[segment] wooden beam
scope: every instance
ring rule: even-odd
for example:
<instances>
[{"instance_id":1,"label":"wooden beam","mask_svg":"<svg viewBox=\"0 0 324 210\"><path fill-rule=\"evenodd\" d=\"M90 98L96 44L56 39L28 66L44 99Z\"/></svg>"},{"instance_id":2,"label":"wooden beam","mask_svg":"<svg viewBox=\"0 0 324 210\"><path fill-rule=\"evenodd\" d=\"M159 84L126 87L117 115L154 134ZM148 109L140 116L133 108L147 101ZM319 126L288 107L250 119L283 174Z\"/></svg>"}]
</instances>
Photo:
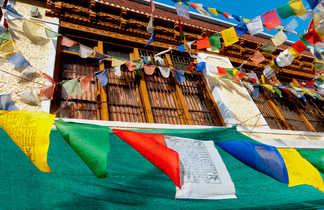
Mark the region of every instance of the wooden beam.
<instances>
[{"instance_id":1,"label":"wooden beam","mask_svg":"<svg viewBox=\"0 0 324 210\"><path fill-rule=\"evenodd\" d=\"M176 96L179 100L175 100L176 104L177 102L178 109L178 113L181 117L182 114L184 117L185 124L187 124L192 125L193 123L184 97L181 89L176 81L174 76L172 76L173 79L175 84ZM173 66L171 58L169 54L166 54L166 57L168 65L171 70L173 70ZM180 111L183 110L183 113Z\"/></svg>"},{"instance_id":2,"label":"wooden beam","mask_svg":"<svg viewBox=\"0 0 324 210\"><path fill-rule=\"evenodd\" d=\"M312 125L308 120L301 109L297 106L295 104L295 107L299 115L304 122L306 126L307 126L310 131L315 132L316 132L316 131Z\"/></svg>"},{"instance_id":3,"label":"wooden beam","mask_svg":"<svg viewBox=\"0 0 324 210\"><path fill-rule=\"evenodd\" d=\"M101 112L101 120L109 120L108 103L107 91L107 87L103 87L99 85L99 82L97 82L97 91L98 89L100 94L100 98L101 104L100 102ZM98 52L103 53L104 53L103 47L103 43L102 41L98 41L98 46L97 48ZM105 67L104 62L101 62L99 65L99 71L101 71L105 70ZM97 93L98 95L98 90Z\"/></svg>"},{"instance_id":4,"label":"wooden beam","mask_svg":"<svg viewBox=\"0 0 324 210\"><path fill-rule=\"evenodd\" d=\"M277 116L278 116L280 120L286 128L288 130L292 130L291 128L285 119L277 106L272 100L266 91L264 91L264 94L267 99L268 102L272 108L275 112Z\"/></svg>"},{"instance_id":5,"label":"wooden beam","mask_svg":"<svg viewBox=\"0 0 324 210\"><path fill-rule=\"evenodd\" d=\"M144 106L144 108L146 119L148 123L154 123L154 120L152 111L149 97L146 85L144 72L142 70L141 72L140 89L142 102ZM134 54L133 59L135 60L140 59L139 50L136 48L134 48Z\"/></svg>"}]
</instances>

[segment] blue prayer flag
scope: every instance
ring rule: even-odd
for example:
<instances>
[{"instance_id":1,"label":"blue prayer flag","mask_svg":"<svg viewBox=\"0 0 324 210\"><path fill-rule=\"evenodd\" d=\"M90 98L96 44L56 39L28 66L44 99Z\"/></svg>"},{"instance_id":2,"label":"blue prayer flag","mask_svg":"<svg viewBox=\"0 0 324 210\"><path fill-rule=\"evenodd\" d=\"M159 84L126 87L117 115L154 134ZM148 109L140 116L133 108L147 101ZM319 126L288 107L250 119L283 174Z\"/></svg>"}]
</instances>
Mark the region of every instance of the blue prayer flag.
<instances>
[{"instance_id":1,"label":"blue prayer flag","mask_svg":"<svg viewBox=\"0 0 324 210\"><path fill-rule=\"evenodd\" d=\"M245 23L241 23L235 26L234 27L235 30L238 35L241 36L248 32L248 29Z\"/></svg>"},{"instance_id":2,"label":"blue prayer flag","mask_svg":"<svg viewBox=\"0 0 324 210\"><path fill-rule=\"evenodd\" d=\"M147 43L146 43L145 47L146 47L152 43L153 42L154 42L155 33L154 30L151 34L151 36Z\"/></svg>"},{"instance_id":3,"label":"blue prayer flag","mask_svg":"<svg viewBox=\"0 0 324 210\"><path fill-rule=\"evenodd\" d=\"M104 69L106 70L100 71L95 72L95 74L100 83L101 86L106 86L108 83L108 69Z\"/></svg>"},{"instance_id":4,"label":"blue prayer flag","mask_svg":"<svg viewBox=\"0 0 324 210\"><path fill-rule=\"evenodd\" d=\"M196 64L196 71L199 72L200 72L206 69L206 62L198 62L200 63Z\"/></svg>"},{"instance_id":5,"label":"blue prayer flag","mask_svg":"<svg viewBox=\"0 0 324 210\"><path fill-rule=\"evenodd\" d=\"M273 178L281 182L288 184L289 179L287 169L284 161L278 150L274 147L263 144L259 144L246 141L240 141L236 141L222 142L215 143L220 147L227 152L245 164Z\"/></svg>"},{"instance_id":6,"label":"blue prayer flag","mask_svg":"<svg viewBox=\"0 0 324 210\"><path fill-rule=\"evenodd\" d=\"M17 110L17 107L16 107L14 102L13 102L10 94L3 94L5 95L0 95L0 110L6 110L10 111Z\"/></svg>"},{"instance_id":7,"label":"blue prayer flag","mask_svg":"<svg viewBox=\"0 0 324 210\"><path fill-rule=\"evenodd\" d=\"M313 9L317 6L320 1L321 0L307 0L307 1L309 4L311 8L312 9Z\"/></svg>"},{"instance_id":8,"label":"blue prayer flag","mask_svg":"<svg viewBox=\"0 0 324 210\"><path fill-rule=\"evenodd\" d=\"M181 83L186 81L185 73L182 71L180 71L174 70L175 78L178 83Z\"/></svg>"},{"instance_id":9,"label":"blue prayer flag","mask_svg":"<svg viewBox=\"0 0 324 210\"><path fill-rule=\"evenodd\" d=\"M185 50L184 44L176 47L180 52L185 52L186 48Z\"/></svg>"},{"instance_id":10,"label":"blue prayer flag","mask_svg":"<svg viewBox=\"0 0 324 210\"><path fill-rule=\"evenodd\" d=\"M15 54L8 59L9 62L13 64L16 68L23 67L30 65L30 64L21 53L17 53Z\"/></svg>"}]
</instances>

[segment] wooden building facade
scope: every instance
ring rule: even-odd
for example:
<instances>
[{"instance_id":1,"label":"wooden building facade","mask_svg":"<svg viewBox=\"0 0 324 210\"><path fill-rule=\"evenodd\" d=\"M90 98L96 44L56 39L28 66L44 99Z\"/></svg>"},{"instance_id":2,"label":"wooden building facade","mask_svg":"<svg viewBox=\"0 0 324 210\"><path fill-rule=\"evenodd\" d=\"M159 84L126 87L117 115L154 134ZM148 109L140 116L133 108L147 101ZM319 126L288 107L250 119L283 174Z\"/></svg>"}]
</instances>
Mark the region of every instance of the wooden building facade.
<instances>
[{"instance_id":1,"label":"wooden building facade","mask_svg":"<svg viewBox=\"0 0 324 210\"><path fill-rule=\"evenodd\" d=\"M164 78L157 69L152 76L146 75L142 72L139 79L135 73L122 68L122 77L117 77L110 70L109 77L109 84L105 87L101 87L97 81L93 80L89 91L81 96L73 98L66 104L62 91L57 91L51 106L51 112L55 112L64 104L64 109L58 113L58 117L67 118L146 123L196 125L219 126L228 125L214 94L208 85L203 73L188 70L192 60L188 54L174 50L162 56L166 65L172 70L185 71L186 81L183 83L177 83L173 72L169 78ZM61 0L47 0L47 16L60 18L60 33L90 47L95 47L98 52L107 54L126 60L138 59L142 56L152 56L161 51L181 45L177 16L174 9L158 6L153 15L154 19L155 41L148 47L144 47L150 36L146 29L151 13L150 8L147 1L109 0L81 0L77 1ZM275 129L324 132L322 104L312 102L305 104L293 104L271 97L262 90L260 96L251 98L252 103L257 107L268 127ZM239 42L229 47L222 47L219 53L195 50L193 45L192 53L206 53L219 56L227 57L236 68L245 61L244 68L248 71L253 71L260 75L267 64L283 50L289 48L289 42L282 45L272 53L263 52L266 60L260 64L255 64L248 59L265 43L271 41L265 35L255 36L246 34L241 37ZM106 59L100 64L91 56L86 59L80 58L73 48L64 48L58 43L62 40L58 39L54 77L56 81L75 78L97 71L111 68L112 59ZM206 18L197 15L189 20L183 20L183 28L188 41L195 40L207 36L231 26L229 23ZM311 80L314 76L314 57L306 50L299 58L294 60L292 65L282 68L277 77L282 81L290 82L293 78L303 81ZM248 110L241 110L242 114ZM239 98L236 105L240 104Z\"/></svg>"}]
</instances>

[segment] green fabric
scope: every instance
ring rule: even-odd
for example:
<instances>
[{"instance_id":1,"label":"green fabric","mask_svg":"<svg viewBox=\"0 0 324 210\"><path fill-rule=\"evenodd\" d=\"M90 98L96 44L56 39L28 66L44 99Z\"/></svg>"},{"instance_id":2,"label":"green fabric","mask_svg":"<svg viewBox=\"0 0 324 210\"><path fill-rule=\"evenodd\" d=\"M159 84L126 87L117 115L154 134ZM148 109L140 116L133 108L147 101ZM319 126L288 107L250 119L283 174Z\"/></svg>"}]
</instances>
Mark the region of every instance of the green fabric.
<instances>
[{"instance_id":1,"label":"green fabric","mask_svg":"<svg viewBox=\"0 0 324 210\"><path fill-rule=\"evenodd\" d=\"M268 42L264 44L260 49L260 50L271 53L276 50L276 47L270 42Z\"/></svg>"},{"instance_id":2,"label":"green fabric","mask_svg":"<svg viewBox=\"0 0 324 210\"><path fill-rule=\"evenodd\" d=\"M74 123L69 122L65 122L61 120L55 121L55 125L57 129L64 139L80 157L85 163L93 172L97 177L102 178L107 177L107 160L108 154L110 150L109 139L109 132L111 130L107 127L99 126L95 125Z\"/></svg>"},{"instance_id":3,"label":"green fabric","mask_svg":"<svg viewBox=\"0 0 324 210\"><path fill-rule=\"evenodd\" d=\"M45 30L47 37L51 39L54 38L58 37L59 35L59 34L47 28L45 28Z\"/></svg>"},{"instance_id":4,"label":"green fabric","mask_svg":"<svg viewBox=\"0 0 324 210\"><path fill-rule=\"evenodd\" d=\"M211 51L216 51L220 49L221 49L221 43L220 38L218 33L216 33L208 37L210 44L210 48L213 50Z\"/></svg>"},{"instance_id":5,"label":"green fabric","mask_svg":"<svg viewBox=\"0 0 324 210\"><path fill-rule=\"evenodd\" d=\"M282 98L283 96L282 95L282 91L278 88L274 87L274 90L279 97Z\"/></svg>"},{"instance_id":6,"label":"green fabric","mask_svg":"<svg viewBox=\"0 0 324 210\"><path fill-rule=\"evenodd\" d=\"M279 16L283 19L285 19L291 16L294 16L295 14L294 10L290 7L289 3L287 3L278 8L276 10Z\"/></svg>"},{"instance_id":7,"label":"green fabric","mask_svg":"<svg viewBox=\"0 0 324 210\"><path fill-rule=\"evenodd\" d=\"M315 62L314 66L315 70L324 70L324 63L319 62Z\"/></svg>"},{"instance_id":8,"label":"green fabric","mask_svg":"<svg viewBox=\"0 0 324 210\"><path fill-rule=\"evenodd\" d=\"M75 78L75 79L65 81L62 86L63 86L64 90L65 90L68 97L70 97L74 95L74 94L79 95L82 93L82 90L79 82L78 79Z\"/></svg>"},{"instance_id":9,"label":"green fabric","mask_svg":"<svg viewBox=\"0 0 324 210\"><path fill-rule=\"evenodd\" d=\"M2 42L7 41L12 39L12 38L10 34L9 30L8 30L4 31L4 32L0 34L0 42Z\"/></svg>"},{"instance_id":10,"label":"green fabric","mask_svg":"<svg viewBox=\"0 0 324 210\"><path fill-rule=\"evenodd\" d=\"M320 172L324 173L324 149L313 149L309 150L303 149L298 149L298 151L302 156L316 167Z\"/></svg>"},{"instance_id":11,"label":"green fabric","mask_svg":"<svg viewBox=\"0 0 324 210\"><path fill-rule=\"evenodd\" d=\"M302 36L301 34L300 39L306 46L310 46L311 45L305 38L303 34Z\"/></svg>"},{"instance_id":12,"label":"green fabric","mask_svg":"<svg viewBox=\"0 0 324 210\"><path fill-rule=\"evenodd\" d=\"M77 155L72 150L57 131L52 131L50 146L48 154L48 162L52 169L52 173L42 173L37 170L4 132L0 130L1 145L0 150L0 193L1 209L10 209L14 210L27 209L61 209L65 210L94 209L112 210L119 209L153 209L158 210L171 209L260 209L315 209L324 207L323 193L310 186L299 186L290 188L285 184L279 182L255 170L248 167L221 149L217 148L224 161L236 188L238 199L212 200L175 200L175 186L169 178L126 143L108 131L111 149L108 158L108 165L109 177L105 179L97 179ZM208 140L212 139L216 141L235 140L252 140L246 136L234 130L235 128L215 128L211 129L191 130L145 130L145 132Z\"/></svg>"}]
</instances>

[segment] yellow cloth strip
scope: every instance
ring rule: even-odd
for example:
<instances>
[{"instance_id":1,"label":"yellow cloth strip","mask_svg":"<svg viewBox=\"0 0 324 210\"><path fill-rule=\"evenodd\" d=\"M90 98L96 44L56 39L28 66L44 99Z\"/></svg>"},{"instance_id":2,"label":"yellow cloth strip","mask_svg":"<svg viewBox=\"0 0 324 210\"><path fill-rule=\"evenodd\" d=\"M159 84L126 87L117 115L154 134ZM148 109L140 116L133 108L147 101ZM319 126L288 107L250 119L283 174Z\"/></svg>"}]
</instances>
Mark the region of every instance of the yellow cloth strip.
<instances>
[{"instance_id":1,"label":"yellow cloth strip","mask_svg":"<svg viewBox=\"0 0 324 210\"><path fill-rule=\"evenodd\" d=\"M321 176L318 170L310 163L305 159L294 149L279 149L278 147L278 150L284 160L287 170L289 179L289 183L288 186L291 187L298 185L302 185L305 184L314 186L314 187L323 192L324 192L324 184Z\"/></svg>"},{"instance_id":2,"label":"yellow cloth strip","mask_svg":"<svg viewBox=\"0 0 324 210\"><path fill-rule=\"evenodd\" d=\"M17 111L4 111L0 110L0 125L7 134L15 143L25 154L41 172L51 172L50 168L47 162L47 154L49 146L49 138L53 122L54 122L55 115L53 115L41 112Z\"/></svg>"}]
</instances>

